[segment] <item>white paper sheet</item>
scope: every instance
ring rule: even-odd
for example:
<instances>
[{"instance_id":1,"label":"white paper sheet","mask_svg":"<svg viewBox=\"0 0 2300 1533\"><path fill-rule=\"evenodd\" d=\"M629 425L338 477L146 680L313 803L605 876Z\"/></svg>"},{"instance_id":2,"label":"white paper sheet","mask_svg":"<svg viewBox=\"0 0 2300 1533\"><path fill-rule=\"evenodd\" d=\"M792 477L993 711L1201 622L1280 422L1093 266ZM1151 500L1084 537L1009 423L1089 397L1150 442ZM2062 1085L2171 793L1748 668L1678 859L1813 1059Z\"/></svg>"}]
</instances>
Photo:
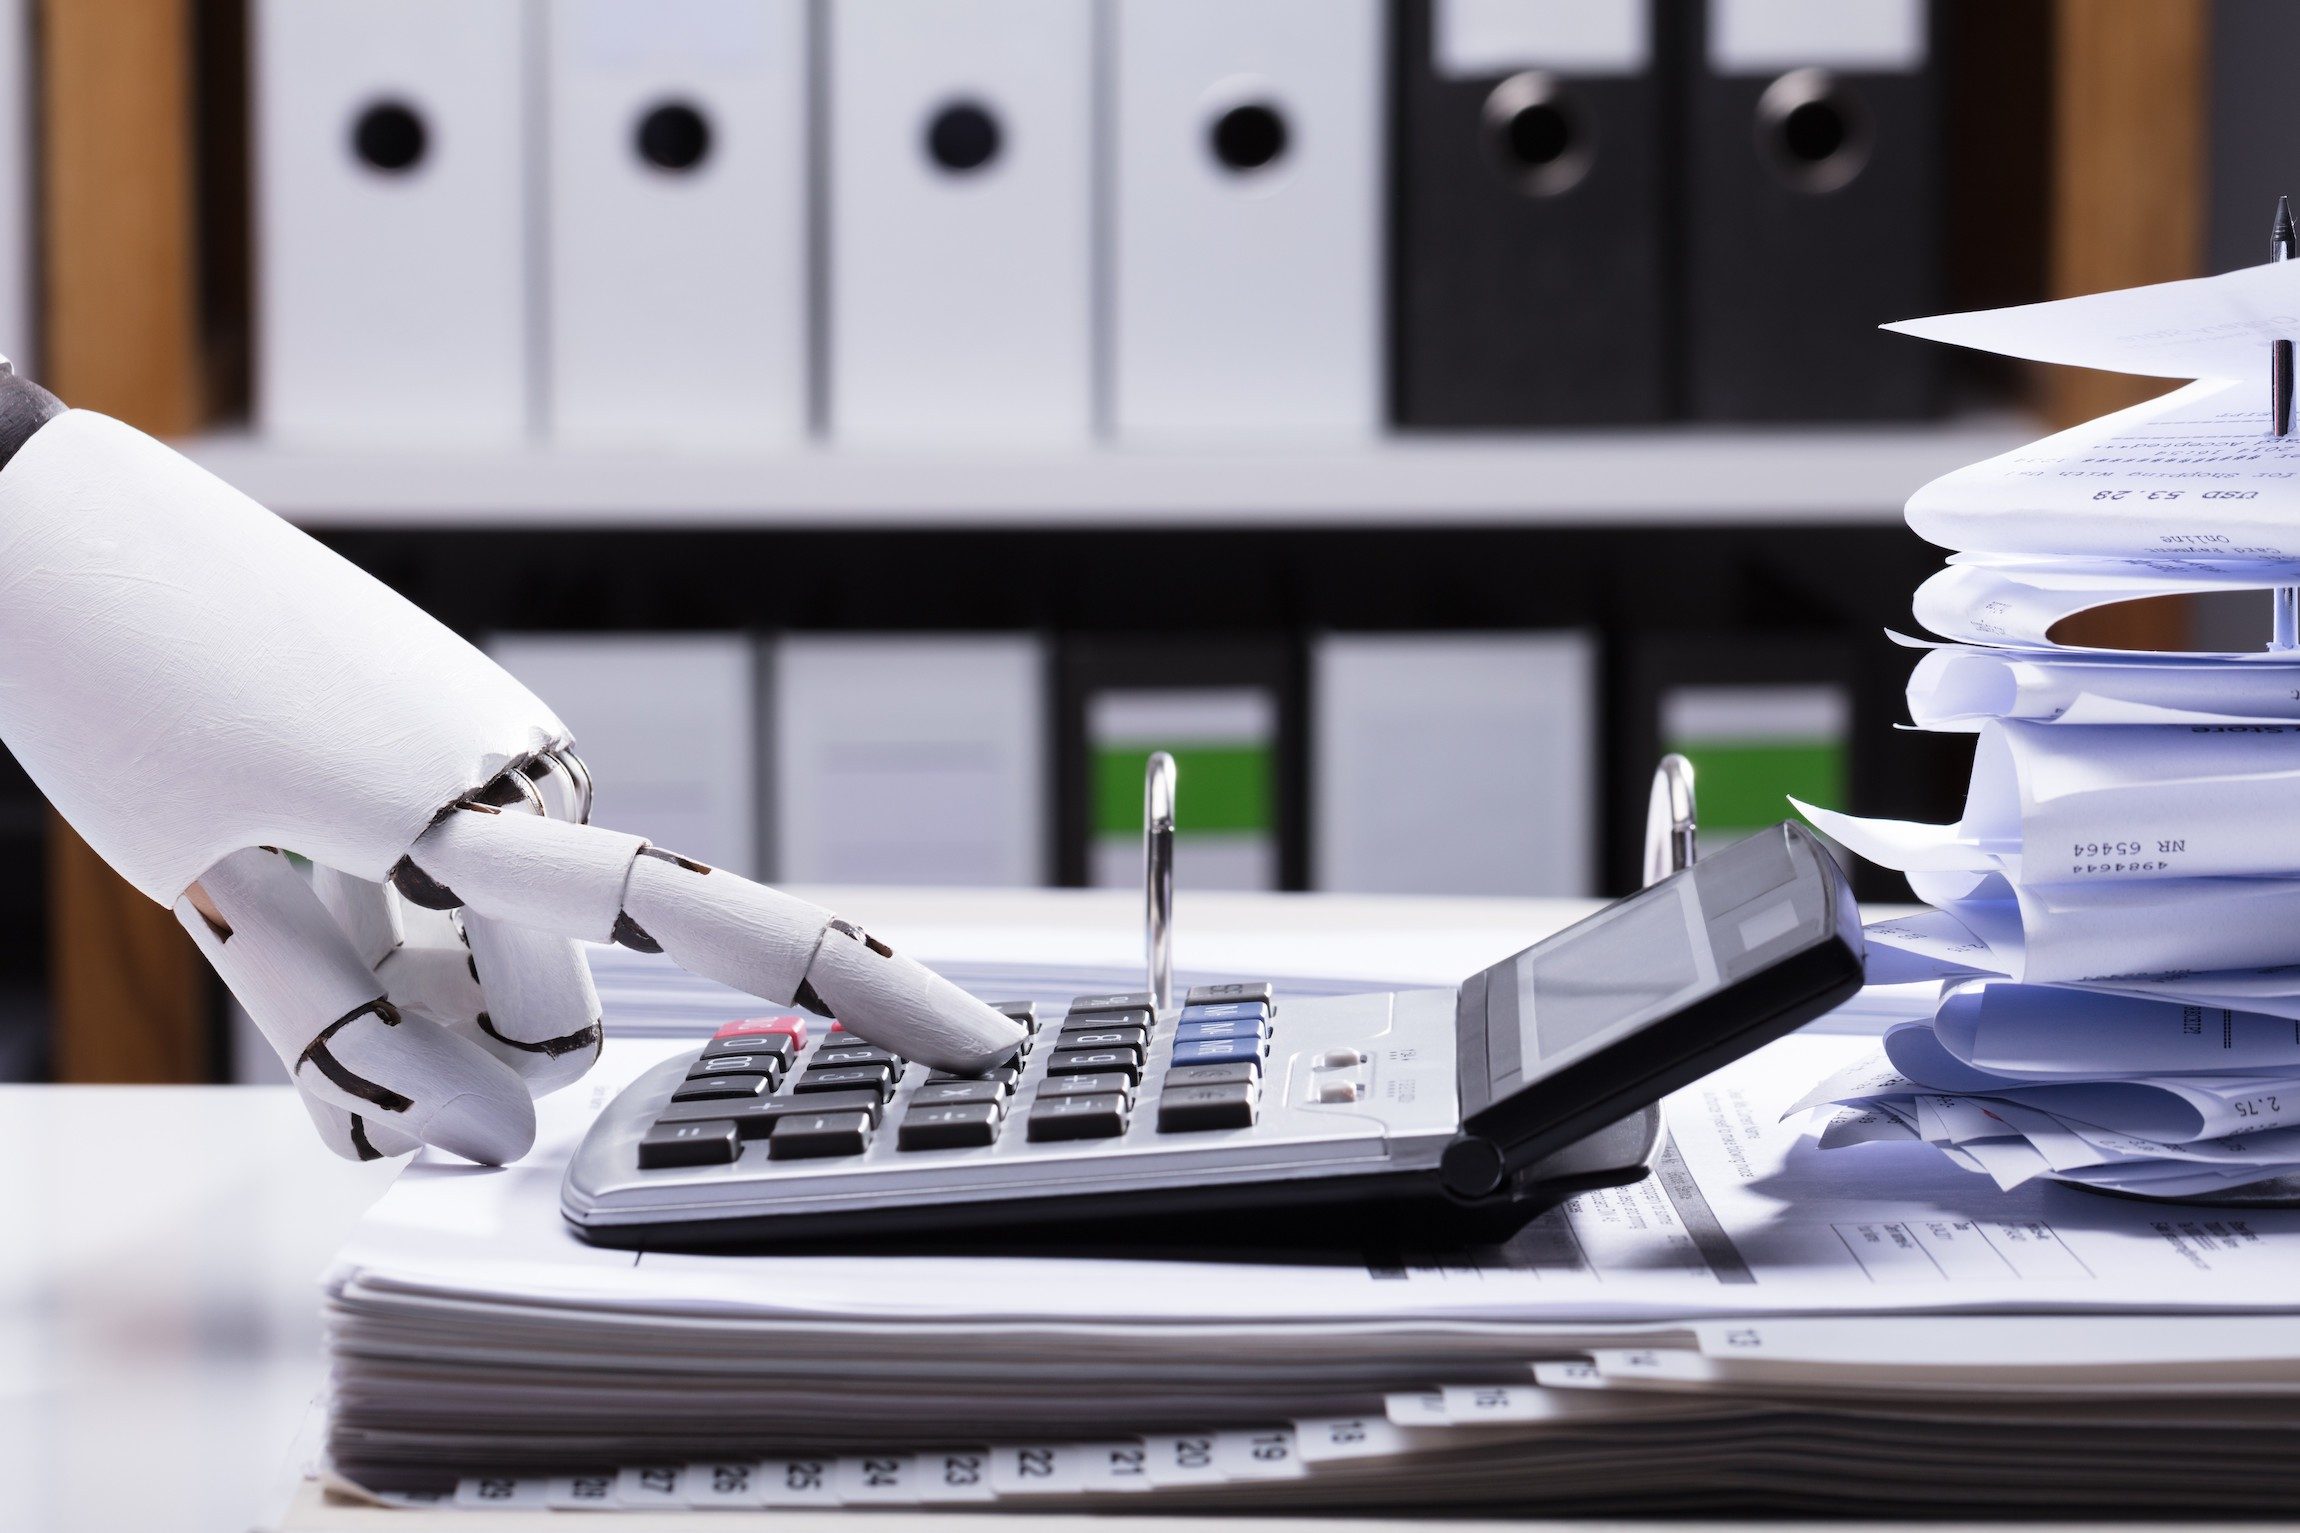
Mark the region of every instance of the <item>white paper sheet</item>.
<instances>
[{"instance_id":1,"label":"white paper sheet","mask_svg":"<svg viewBox=\"0 0 2300 1533\"><path fill-rule=\"evenodd\" d=\"M2097 369L2180 379L2256 379L2262 375L2270 342L2300 335L2300 265L2273 262L2207 277L2103 292L2026 305L1906 320L1885 325L1885 329L2003 355ZM2265 390L2258 401L2265 416Z\"/></svg>"},{"instance_id":2,"label":"white paper sheet","mask_svg":"<svg viewBox=\"0 0 2300 1533\"><path fill-rule=\"evenodd\" d=\"M2269 725L2130 726L1995 721L1979 730L1964 815L1952 826L1860 818L1796 803L1816 826L1864 858L1906 872L2000 873L2023 887L2208 878L2263 878L2300 873L2300 728Z\"/></svg>"},{"instance_id":3,"label":"white paper sheet","mask_svg":"<svg viewBox=\"0 0 2300 1533\"><path fill-rule=\"evenodd\" d=\"M2199 557L2277 559L2300 557L2300 435L2277 439L2267 433L2266 347L2260 348L2251 370L2233 382L2203 381L1952 472L1920 488L1907 503L1908 524L1921 536L1944 547L2026 556Z\"/></svg>"},{"instance_id":4,"label":"white paper sheet","mask_svg":"<svg viewBox=\"0 0 2300 1533\"><path fill-rule=\"evenodd\" d=\"M1906 689L1911 719L1920 729L1974 733L1992 719L2006 718L2071 725L2300 724L2300 664L2252 661L2239 665L2197 661L2109 658L2044 649L1997 649L1960 645L1932 646L1918 661Z\"/></svg>"},{"instance_id":5,"label":"white paper sheet","mask_svg":"<svg viewBox=\"0 0 2300 1533\"><path fill-rule=\"evenodd\" d=\"M2014 888L1997 876L1918 871L1909 875L1912 889L1982 941L1990 951L1989 969L2029 983L2088 985L2101 988L2204 997L2224 995L2218 971L2285 969L2300 962L2300 879L2226 878L2139 880ZM2294 980L2285 974L2276 993L2289 992Z\"/></svg>"},{"instance_id":6,"label":"white paper sheet","mask_svg":"<svg viewBox=\"0 0 2300 1533\"><path fill-rule=\"evenodd\" d=\"M1939 1041L1952 1055L1975 1067L2001 1075L2061 1078L2260 1073L2300 1076L2300 1030L2290 1018L2236 1009L2014 984L1982 983L1956 986L1942 1000L1932 1026Z\"/></svg>"},{"instance_id":7,"label":"white paper sheet","mask_svg":"<svg viewBox=\"0 0 2300 1533\"><path fill-rule=\"evenodd\" d=\"M2259 589L2264 610L2269 586L2300 581L2300 572L2287 563L2228 562L2214 566L2199 562L2172 569L2173 561L2125 561L2123 568L2106 568L2099 560L1954 562L1921 584L1912 601L1912 612L1925 627L1944 638L1982 646L2048 650L2061 658L2136 661L2153 655L2158 663L2207 661L2288 666L2289 658L2266 651L2218 652L2168 652L2112 649L2060 643L2051 637L2055 626L2069 616L2121 603L2193 592Z\"/></svg>"}]
</instances>

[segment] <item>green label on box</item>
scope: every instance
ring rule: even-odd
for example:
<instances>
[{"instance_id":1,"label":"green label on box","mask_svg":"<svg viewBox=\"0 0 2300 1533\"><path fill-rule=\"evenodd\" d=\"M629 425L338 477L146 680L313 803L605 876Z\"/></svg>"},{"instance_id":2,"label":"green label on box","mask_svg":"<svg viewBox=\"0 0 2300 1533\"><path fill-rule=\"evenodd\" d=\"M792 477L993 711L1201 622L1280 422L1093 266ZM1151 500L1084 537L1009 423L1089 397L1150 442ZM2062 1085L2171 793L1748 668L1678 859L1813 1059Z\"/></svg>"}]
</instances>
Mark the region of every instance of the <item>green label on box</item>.
<instances>
[{"instance_id":1,"label":"green label on box","mask_svg":"<svg viewBox=\"0 0 2300 1533\"><path fill-rule=\"evenodd\" d=\"M1754 831L1791 817L1787 797L1832 806L1846 802L1846 751L1840 741L1749 740L1706 739L1694 744L1669 744L1666 749L1683 754L1694 767L1698 819L1702 831Z\"/></svg>"},{"instance_id":2,"label":"green label on box","mask_svg":"<svg viewBox=\"0 0 2300 1533\"><path fill-rule=\"evenodd\" d=\"M1096 835L1140 835L1143 823L1144 776L1151 751L1163 748L1174 757L1177 771L1177 835L1217 832L1268 832L1274 828L1274 775L1271 749L1263 745L1208 744L1150 745L1111 744L1098 747L1092 755L1092 824Z\"/></svg>"}]
</instances>

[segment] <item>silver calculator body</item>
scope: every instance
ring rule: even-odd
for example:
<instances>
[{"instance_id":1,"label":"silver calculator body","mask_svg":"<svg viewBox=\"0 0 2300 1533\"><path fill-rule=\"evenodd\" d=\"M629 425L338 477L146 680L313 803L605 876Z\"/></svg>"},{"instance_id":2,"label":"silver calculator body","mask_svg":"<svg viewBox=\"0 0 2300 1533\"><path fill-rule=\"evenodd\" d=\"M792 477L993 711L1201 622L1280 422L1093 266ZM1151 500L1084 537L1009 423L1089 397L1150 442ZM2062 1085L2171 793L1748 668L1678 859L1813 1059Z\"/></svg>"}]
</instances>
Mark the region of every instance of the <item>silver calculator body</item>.
<instances>
[{"instance_id":1,"label":"silver calculator body","mask_svg":"<svg viewBox=\"0 0 2300 1533\"><path fill-rule=\"evenodd\" d=\"M1032 1028L1026 1049L989 1080L956 1080L872 1050L817 1019L755 1018L646 1072L609 1104L573 1157L563 1182L563 1215L593 1243L648 1248L837 1243L867 1236L1054 1234L1066 1238L1354 1245L1368 1238L1498 1239L1571 1192L1640 1179L1658 1133L1661 1096L1837 1005L1860 986L1859 915L1837 866L1810 833L1786 824L1755 835L1452 987L1289 1000L1281 985L1243 984L1191 991L1163 1009L1143 995L1081 996L1067 1008L1002 1007Z\"/></svg>"},{"instance_id":2,"label":"silver calculator body","mask_svg":"<svg viewBox=\"0 0 2300 1533\"><path fill-rule=\"evenodd\" d=\"M1027 1203L1056 1200L1067 1215L1136 1205L1137 1194L1227 1182L1260 1184L1405 1171L1432 1173L1460 1125L1454 1040L1458 993L1446 988L1290 1001L1278 987L1248 1125L1178 1129L1163 1110L1184 1006L1156 1013L1135 1085L1106 1124L1118 1132L1087 1137L1032 1137L1041 1108L1074 1098L1048 1069L1083 1017L1140 1014L1145 1007L1041 1017L986 1145L906 1149L903 1128L920 1111L931 1073L915 1063L904 1068L859 1153L776 1161L768 1138L745 1143L734 1161L641 1170L640 1143L701 1060L688 1052L652 1069L624 1091L583 1144L565 1180L565 1211L588 1236L612 1242L616 1227L760 1221L758 1233L896 1226L890 1210L937 1209L936 1224L963 1210L1028 1214ZM817 1023L786 1074L796 1082L843 1037Z\"/></svg>"}]
</instances>

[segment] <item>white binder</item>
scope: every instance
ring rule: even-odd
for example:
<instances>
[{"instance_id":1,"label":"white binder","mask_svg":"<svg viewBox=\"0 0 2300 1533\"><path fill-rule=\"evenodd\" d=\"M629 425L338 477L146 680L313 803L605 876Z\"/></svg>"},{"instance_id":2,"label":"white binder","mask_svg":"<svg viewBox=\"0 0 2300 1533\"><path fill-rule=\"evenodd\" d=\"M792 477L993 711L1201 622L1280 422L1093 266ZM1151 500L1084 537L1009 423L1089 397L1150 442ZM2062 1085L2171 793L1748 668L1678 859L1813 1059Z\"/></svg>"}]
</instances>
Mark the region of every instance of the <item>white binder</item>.
<instances>
[{"instance_id":1,"label":"white binder","mask_svg":"<svg viewBox=\"0 0 2300 1533\"><path fill-rule=\"evenodd\" d=\"M20 374L38 378L37 361L33 354L35 314L32 276L36 254L34 187L36 183L34 103L36 99L29 0L0 0L0 356L6 356Z\"/></svg>"},{"instance_id":2,"label":"white binder","mask_svg":"<svg viewBox=\"0 0 2300 1533\"><path fill-rule=\"evenodd\" d=\"M663 848L749 877L759 874L759 790L756 644L744 634L584 634L500 633L487 640L488 653L551 706L574 733L576 749L594 778L593 823L643 836Z\"/></svg>"},{"instance_id":3,"label":"white binder","mask_svg":"<svg viewBox=\"0 0 2300 1533\"><path fill-rule=\"evenodd\" d=\"M503 446L527 433L529 305L526 158L530 12L522 0L259 0L252 10L257 409L262 430L282 440Z\"/></svg>"},{"instance_id":4,"label":"white binder","mask_svg":"<svg viewBox=\"0 0 2300 1533\"><path fill-rule=\"evenodd\" d=\"M772 805L775 875L785 882L1030 887L1047 881L1046 662L1042 641L1028 635L787 636L774 645Z\"/></svg>"},{"instance_id":5,"label":"white binder","mask_svg":"<svg viewBox=\"0 0 2300 1533\"><path fill-rule=\"evenodd\" d=\"M804 0L557 0L547 13L549 323L547 411L551 434L565 445L752 447L793 443L805 433L807 388L807 8Z\"/></svg>"},{"instance_id":6,"label":"white binder","mask_svg":"<svg viewBox=\"0 0 2300 1533\"><path fill-rule=\"evenodd\" d=\"M1114 0L1114 214L1110 410L1115 433L1130 438L1359 434L1377 430L1383 409L1383 7L1378 0Z\"/></svg>"},{"instance_id":7,"label":"white binder","mask_svg":"<svg viewBox=\"0 0 2300 1533\"><path fill-rule=\"evenodd\" d=\"M1315 641L1312 658L1312 876L1315 889L1338 892L1581 896L1593 892L1597 824L1596 647L1586 633L1327 635Z\"/></svg>"},{"instance_id":8,"label":"white binder","mask_svg":"<svg viewBox=\"0 0 2300 1533\"><path fill-rule=\"evenodd\" d=\"M828 144L828 416L833 435L850 442L1083 441L1092 426L1093 6L1086 0L833 0L830 6Z\"/></svg>"}]
</instances>

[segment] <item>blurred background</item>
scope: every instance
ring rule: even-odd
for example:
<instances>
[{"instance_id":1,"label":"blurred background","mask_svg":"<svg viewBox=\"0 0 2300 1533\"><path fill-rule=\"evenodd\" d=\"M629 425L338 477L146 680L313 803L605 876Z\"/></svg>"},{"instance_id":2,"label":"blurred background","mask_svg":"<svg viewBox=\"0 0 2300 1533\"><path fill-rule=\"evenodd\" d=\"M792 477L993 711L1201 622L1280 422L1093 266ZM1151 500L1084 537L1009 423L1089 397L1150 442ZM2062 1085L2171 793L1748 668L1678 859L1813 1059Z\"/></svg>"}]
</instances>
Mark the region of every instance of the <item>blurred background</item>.
<instances>
[{"instance_id":1,"label":"blurred background","mask_svg":"<svg viewBox=\"0 0 2300 1533\"><path fill-rule=\"evenodd\" d=\"M2300 137L2281 88L2300 58L2300 8L2277 0L32 0L28 0L0 0L0 348L67 399L152 429L486 646L563 714L600 781L598 818L747 874L795 883L1133 884L1146 752L1178 755L1184 886L1531 895L1611 894L1633 885L1649 769L1667 748L1694 758L1709 836L1779 819L1784 791L1874 814L1953 817L1967 757L1960 740L1894 732L1909 658L1883 636L1940 557L1902 527L1900 502L1925 479L2153 391L2124 378L2025 371L1875 333L1879 321L2179 277L2258 261ZM111 877L8 763L0 785L0 1079L198 1080L266 1075L174 921ZM2212 630L2211 612L2158 607L2109 615L2094 636L2173 646Z\"/></svg>"}]
</instances>

